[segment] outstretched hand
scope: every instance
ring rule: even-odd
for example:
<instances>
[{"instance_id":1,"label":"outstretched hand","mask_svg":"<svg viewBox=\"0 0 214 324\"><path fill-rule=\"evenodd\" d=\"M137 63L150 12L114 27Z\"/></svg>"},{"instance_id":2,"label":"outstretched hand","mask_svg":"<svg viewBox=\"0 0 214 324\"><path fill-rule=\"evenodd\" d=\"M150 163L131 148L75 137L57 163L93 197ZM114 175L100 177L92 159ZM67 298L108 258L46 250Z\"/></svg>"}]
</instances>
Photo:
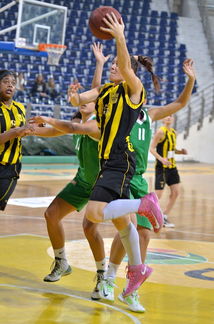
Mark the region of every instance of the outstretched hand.
<instances>
[{"instance_id":1,"label":"outstretched hand","mask_svg":"<svg viewBox=\"0 0 214 324\"><path fill-rule=\"evenodd\" d=\"M46 117L44 116L34 116L32 117L28 120L29 124L38 124L37 126L41 124L46 123Z\"/></svg>"},{"instance_id":2,"label":"outstretched hand","mask_svg":"<svg viewBox=\"0 0 214 324\"><path fill-rule=\"evenodd\" d=\"M110 33L114 38L119 38L122 34L124 37L124 29L125 27L121 16L120 21L118 21L114 13L112 11L110 14L106 14L105 18L103 18L104 23L108 26L108 28L102 27L99 28L102 30L102 31Z\"/></svg>"},{"instance_id":3,"label":"outstretched hand","mask_svg":"<svg viewBox=\"0 0 214 324\"><path fill-rule=\"evenodd\" d=\"M93 43L92 45L92 49L97 62L99 62L103 64L103 65L107 62L111 55L104 56L103 51L103 46L102 44L98 42L99 43Z\"/></svg>"},{"instance_id":4,"label":"outstretched hand","mask_svg":"<svg viewBox=\"0 0 214 324\"><path fill-rule=\"evenodd\" d=\"M73 95L74 95L81 89L83 89L82 85L78 82L78 80L74 81L69 87L67 93L67 101L70 102Z\"/></svg>"},{"instance_id":5,"label":"outstretched hand","mask_svg":"<svg viewBox=\"0 0 214 324\"><path fill-rule=\"evenodd\" d=\"M196 79L195 71L193 67L193 60L191 59L186 59L183 63L183 69L185 73L189 78Z\"/></svg>"}]
</instances>

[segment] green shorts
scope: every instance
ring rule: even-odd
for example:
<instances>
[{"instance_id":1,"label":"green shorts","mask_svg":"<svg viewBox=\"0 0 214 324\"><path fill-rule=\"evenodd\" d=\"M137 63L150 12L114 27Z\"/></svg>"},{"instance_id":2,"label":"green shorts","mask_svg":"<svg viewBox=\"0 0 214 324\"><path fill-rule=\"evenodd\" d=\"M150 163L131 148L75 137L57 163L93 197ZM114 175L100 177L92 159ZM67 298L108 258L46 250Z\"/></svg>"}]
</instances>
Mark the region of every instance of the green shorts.
<instances>
[{"instance_id":1,"label":"green shorts","mask_svg":"<svg viewBox=\"0 0 214 324\"><path fill-rule=\"evenodd\" d=\"M71 205L75 207L78 212L82 209L84 208L88 201L92 190L92 186L83 183L76 178L72 180L74 183L70 182L61 190L57 196L64 200Z\"/></svg>"},{"instance_id":2,"label":"green shorts","mask_svg":"<svg viewBox=\"0 0 214 324\"><path fill-rule=\"evenodd\" d=\"M136 198L134 199L140 198L148 194L148 184L146 180L141 176L143 175L134 175L131 181L130 190L130 198ZM143 216L141 216L137 214L137 223L138 225L146 228L151 230L152 229L152 225L151 224L147 218Z\"/></svg>"}]
</instances>

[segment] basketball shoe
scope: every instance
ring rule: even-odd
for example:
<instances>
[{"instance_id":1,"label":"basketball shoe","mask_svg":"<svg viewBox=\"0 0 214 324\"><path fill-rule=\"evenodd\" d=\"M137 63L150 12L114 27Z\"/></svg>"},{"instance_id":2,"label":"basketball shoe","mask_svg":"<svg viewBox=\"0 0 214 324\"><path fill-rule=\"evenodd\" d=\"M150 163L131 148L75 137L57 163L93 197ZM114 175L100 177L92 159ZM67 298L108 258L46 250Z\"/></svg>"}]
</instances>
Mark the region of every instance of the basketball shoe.
<instances>
[{"instance_id":1,"label":"basketball shoe","mask_svg":"<svg viewBox=\"0 0 214 324\"><path fill-rule=\"evenodd\" d=\"M105 300L112 301L113 303L114 299L114 286L115 288L114 280L111 278L105 278L107 279L103 280L98 284L99 288L99 293L101 298Z\"/></svg>"},{"instance_id":2,"label":"basketball shoe","mask_svg":"<svg viewBox=\"0 0 214 324\"><path fill-rule=\"evenodd\" d=\"M97 270L96 276L97 282L95 287L91 295L91 299L93 300L97 300L101 299L100 292L100 286L103 281L104 283L104 275L105 271L103 270Z\"/></svg>"},{"instance_id":3,"label":"basketball shoe","mask_svg":"<svg viewBox=\"0 0 214 324\"><path fill-rule=\"evenodd\" d=\"M126 297L130 295L140 287L143 283L151 274L153 270L152 268L147 265L143 264L139 264L141 265L129 265L128 268L127 276L126 276L128 280L128 284L126 288L123 292L123 297Z\"/></svg>"},{"instance_id":4,"label":"basketball shoe","mask_svg":"<svg viewBox=\"0 0 214 324\"><path fill-rule=\"evenodd\" d=\"M166 215L164 215L164 220L163 227L170 228L174 228L175 226L175 224L169 222L171 221L168 220L168 216Z\"/></svg>"},{"instance_id":5,"label":"basketball shoe","mask_svg":"<svg viewBox=\"0 0 214 324\"><path fill-rule=\"evenodd\" d=\"M154 229L154 232L159 232L163 225L163 220L164 218L161 210L159 204L157 196L153 191L152 193L150 193L141 198L141 203L139 207L138 214L139 214L148 218Z\"/></svg>"},{"instance_id":6,"label":"basketball shoe","mask_svg":"<svg viewBox=\"0 0 214 324\"><path fill-rule=\"evenodd\" d=\"M145 308L140 304L139 297L136 289L131 295L124 297L122 292L118 297L118 298L121 302L126 304L131 311L136 312L142 313L145 312Z\"/></svg>"},{"instance_id":7,"label":"basketball shoe","mask_svg":"<svg viewBox=\"0 0 214 324\"><path fill-rule=\"evenodd\" d=\"M56 257L52 265L52 269L51 273L46 276L43 280L47 282L54 282L60 280L61 277L67 275L69 275L72 271L71 267L70 266L67 262L66 260Z\"/></svg>"}]
</instances>

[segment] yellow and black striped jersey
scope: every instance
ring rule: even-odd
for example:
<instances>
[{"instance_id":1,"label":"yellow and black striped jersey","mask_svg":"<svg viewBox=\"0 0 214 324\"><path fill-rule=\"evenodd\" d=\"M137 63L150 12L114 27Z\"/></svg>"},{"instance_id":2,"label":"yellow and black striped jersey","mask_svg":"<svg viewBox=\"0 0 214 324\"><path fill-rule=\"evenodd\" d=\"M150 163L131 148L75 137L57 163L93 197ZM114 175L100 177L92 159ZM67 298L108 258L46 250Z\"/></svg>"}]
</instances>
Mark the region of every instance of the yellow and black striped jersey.
<instances>
[{"instance_id":1,"label":"yellow and black striped jersey","mask_svg":"<svg viewBox=\"0 0 214 324\"><path fill-rule=\"evenodd\" d=\"M156 164L157 168L159 166L166 168L175 168L176 166L175 156L176 144L176 133L174 129L172 128L168 129L164 126L160 127L160 128L164 133L164 137L162 141L158 143L157 147L156 148L157 153L163 157L168 159L171 163L171 165L169 166L164 165L158 160L156 160Z\"/></svg>"},{"instance_id":2,"label":"yellow and black striped jersey","mask_svg":"<svg viewBox=\"0 0 214 324\"><path fill-rule=\"evenodd\" d=\"M140 100L139 104L133 104L130 99L128 93L128 87L126 82L121 82L120 84L115 86L113 83L107 83L101 88L100 93L97 99L96 104L96 115L98 126L101 131L101 137L99 143L99 159L108 159L114 154L120 154L127 150L133 151L133 149L129 139L130 132L133 126L137 119L142 106L145 99L145 91L143 87L142 88L141 100Z\"/></svg>"},{"instance_id":3,"label":"yellow and black striped jersey","mask_svg":"<svg viewBox=\"0 0 214 324\"><path fill-rule=\"evenodd\" d=\"M3 132L8 131L12 128L16 127L20 127L24 125L26 121L25 116L25 108L22 104L18 102L12 101L11 105L9 107L4 104L5 103L0 102L0 133L5 133ZM21 138L15 138L3 144L0 144L0 163L3 164L14 164L20 161L22 155L22 151Z\"/></svg>"}]
</instances>

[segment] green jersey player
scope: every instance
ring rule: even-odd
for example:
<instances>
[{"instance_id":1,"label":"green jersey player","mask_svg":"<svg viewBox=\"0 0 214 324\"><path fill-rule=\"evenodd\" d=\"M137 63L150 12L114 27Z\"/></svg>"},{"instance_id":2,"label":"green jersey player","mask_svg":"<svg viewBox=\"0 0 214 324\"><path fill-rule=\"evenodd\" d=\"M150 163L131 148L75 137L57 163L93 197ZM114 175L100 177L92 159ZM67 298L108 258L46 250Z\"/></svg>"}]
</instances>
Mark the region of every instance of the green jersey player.
<instances>
[{"instance_id":1,"label":"green jersey player","mask_svg":"<svg viewBox=\"0 0 214 324\"><path fill-rule=\"evenodd\" d=\"M151 125L152 121L146 109L141 111L141 112L136 122L131 131L130 138L132 144L135 151L136 166L135 173L131 181L131 185L130 189L131 193L131 197L135 198L139 198L144 196L144 195L148 194L148 184L145 178L142 176L145 172L147 168L148 156L151 139L152 133ZM137 214L137 224L145 227L149 229L153 229L152 228L151 224L146 217L138 216Z\"/></svg>"},{"instance_id":2,"label":"green jersey player","mask_svg":"<svg viewBox=\"0 0 214 324\"><path fill-rule=\"evenodd\" d=\"M53 200L45 212L46 225L53 249L55 258L55 264L51 273L44 277L44 281L51 282L57 281L63 276L71 273L71 268L67 261L65 251L65 237L62 223L62 219L67 215L76 210L81 211L88 201L99 170L98 147L98 139L97 134L93 131L93 127L97 128L94 112L95 104L91 103L80 106L79 111L81 115L82 119L76 118L69 122L47 117L44 118L37 116L32 121L38 124L43 123L47 123L53 126L52 128L48 127L37 127L34 134L38 136L56 136L63 135L70 132L70 126L73 122L84 125L89 124L92 131L87 135L81 133L73 135L75 145L75 149L79 162L79 167L74 179L71 180ZM58 130L56 126L63 127L63 130Z\"/></svg>"}]
</instances>

